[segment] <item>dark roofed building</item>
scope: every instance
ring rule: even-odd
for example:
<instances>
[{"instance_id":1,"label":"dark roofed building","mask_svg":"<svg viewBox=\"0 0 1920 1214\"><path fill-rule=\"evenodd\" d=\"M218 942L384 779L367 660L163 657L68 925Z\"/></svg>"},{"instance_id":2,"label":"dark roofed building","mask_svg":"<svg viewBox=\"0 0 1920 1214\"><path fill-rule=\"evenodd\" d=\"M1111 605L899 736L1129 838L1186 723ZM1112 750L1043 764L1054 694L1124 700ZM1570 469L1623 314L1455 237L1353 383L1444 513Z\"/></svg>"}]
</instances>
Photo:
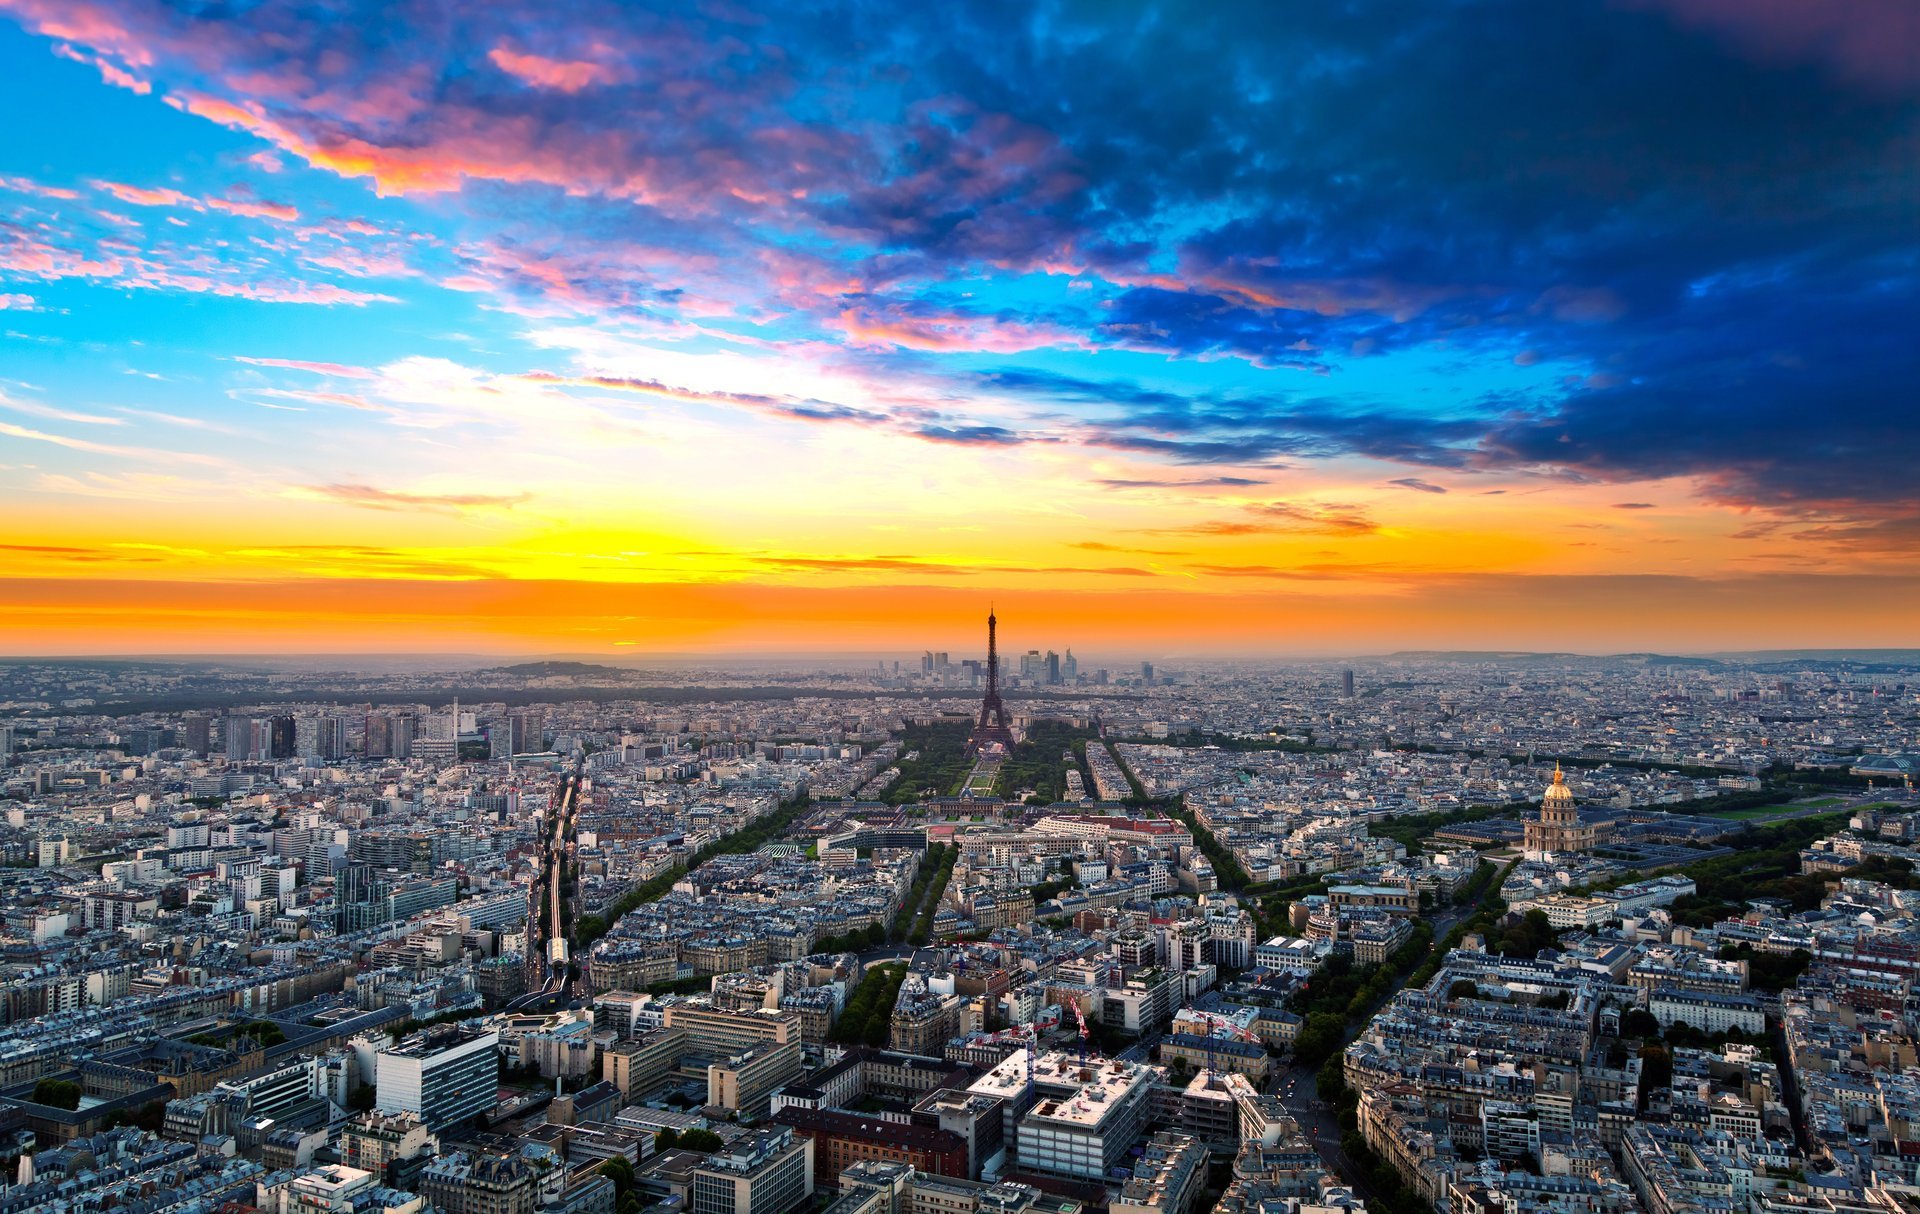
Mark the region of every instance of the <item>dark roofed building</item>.
<instances>
[{"instance_id":1,"label":"dark roofed building","mask_svg":"<svg viewBox=\"0 0 1920 1214\"><path fill-rule=\"evenodd\" d=\"M783 1109L772 1118L773 1122L791 1127L796 1135L812 1138L815 1148L815 1177L818 1187L834 1186L842 1169L865 1159L906 1163L920 1171L940 1176L966 1177L968 1173L967 1141L957 1133L932 1127L894 1121L848 1111L807 1109L795 1106Z\"/></svg>"}]
</instances>

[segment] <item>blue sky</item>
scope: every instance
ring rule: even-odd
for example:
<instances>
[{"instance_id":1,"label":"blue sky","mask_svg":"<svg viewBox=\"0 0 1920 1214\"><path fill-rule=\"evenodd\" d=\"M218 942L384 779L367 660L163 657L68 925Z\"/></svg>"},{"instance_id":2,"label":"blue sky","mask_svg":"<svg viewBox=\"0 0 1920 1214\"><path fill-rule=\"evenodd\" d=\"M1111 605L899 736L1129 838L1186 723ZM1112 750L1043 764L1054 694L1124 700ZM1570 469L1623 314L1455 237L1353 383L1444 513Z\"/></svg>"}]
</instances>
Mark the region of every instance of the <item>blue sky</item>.
<instances>
[{"instance_id":1,"label":"blue sky","mask_svg":"<svg viewBox=\"0 0 1920 1214\"><path fill-rule=\"evenodd\" d=\"M975 587L983 577L1064 596L1146 579L1173 595L1261 594L1304 611L1339 595L1406 606L1514 576L1692 578L1705 602L1736 580L1907 577L1920 536L1916 212L1920 15L1898 0L1622 0L1191 4L488 4L0 0L0 101L16 119L0 157L0 483L24 537L6 558L17 579L284 582L317 576L485 580L560 576L787 587Z\"/></svg>"}]
</instances>

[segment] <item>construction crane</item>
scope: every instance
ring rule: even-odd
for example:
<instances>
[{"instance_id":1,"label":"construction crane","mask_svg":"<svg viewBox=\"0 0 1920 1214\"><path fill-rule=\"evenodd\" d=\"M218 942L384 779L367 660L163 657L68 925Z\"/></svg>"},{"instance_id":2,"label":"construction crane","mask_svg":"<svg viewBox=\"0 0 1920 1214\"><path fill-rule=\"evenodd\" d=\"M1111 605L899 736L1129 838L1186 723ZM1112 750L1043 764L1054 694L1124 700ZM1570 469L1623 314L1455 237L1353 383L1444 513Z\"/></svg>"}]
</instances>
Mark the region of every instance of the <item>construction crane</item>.
<instances>
[{"instance_id":1,"label":"construction crane","mask_svg":"<svg viewBox=\"0 0 1920 1214\"><path fill-rule=\"evenodd\" d=\"M1089 1039L1089 1028L1079 999L1075 998L1068 1001L1073 1011L1078 1027L1080 1062L1082 1069L1086 1067Z\"/></svg>"},{"instance_id":2,"label":"construction crane","mask_svg":"<svg viewBox=\"0 0 1920 1214\"><path fill-rule=\"evenodd\" d=\"M1203 1038L1205 1045L1207 1071L1211 1072L1216 1070L1214 1063L1215 1029L1225 1029L1230 1037L1240 1040L1264 1044L1258 1034L1248 1030L1232 1019L1215 1013L1189 1008L1183 1010L1182 1015L1186 1018L1199 1021L1204 1028Z\"/></svg>"}]
</instances>

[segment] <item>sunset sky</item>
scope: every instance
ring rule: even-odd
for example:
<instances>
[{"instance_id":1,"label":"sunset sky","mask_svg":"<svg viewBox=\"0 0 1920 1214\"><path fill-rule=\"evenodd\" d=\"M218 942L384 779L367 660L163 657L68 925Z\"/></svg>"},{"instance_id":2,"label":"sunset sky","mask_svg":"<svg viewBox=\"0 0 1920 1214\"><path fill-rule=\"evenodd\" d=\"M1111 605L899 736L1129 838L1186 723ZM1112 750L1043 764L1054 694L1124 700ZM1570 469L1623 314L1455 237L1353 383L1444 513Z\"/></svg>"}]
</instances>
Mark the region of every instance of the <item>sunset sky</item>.
<instances>
[{"instance_id":1,"label":"sunset sky","mask_svg":"<svg viewBox=\"0 0 1920 1214\"><path fill-rule=\"evenodd\" d=\"M1709 650L1920 643L1920 10L1906 0L1403 0L1397 3L698 4L0 0L0 504L0 653L973 651L990 600L1011 644L1110 655L1359 652L1421 647Z\"/></svg>"}]
</instances>

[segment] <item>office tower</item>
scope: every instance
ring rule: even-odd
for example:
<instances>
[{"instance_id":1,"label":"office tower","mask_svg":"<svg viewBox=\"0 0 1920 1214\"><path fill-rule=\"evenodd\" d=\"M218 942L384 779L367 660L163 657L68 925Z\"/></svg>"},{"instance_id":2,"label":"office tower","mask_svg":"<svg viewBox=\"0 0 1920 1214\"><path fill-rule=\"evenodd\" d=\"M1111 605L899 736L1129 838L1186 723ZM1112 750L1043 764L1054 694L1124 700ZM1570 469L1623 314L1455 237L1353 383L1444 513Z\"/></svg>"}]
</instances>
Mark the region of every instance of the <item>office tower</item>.
<instances>
[{"instance_id":1,"label":"office tower","mask_svg":"<svg viewBox=\"0 0 1920 1214\"><path fill-rule=\"evenodd\" d=\"M1140 665L1140 670L1141 678L1146 681L1151 682L1154 677L1154 668L1152 663L1148 661L1143 661Z\"/></svg>"},{"instance_id":2,"label":"office tower","mask_svg":"<svg viewBox=\"0 0 1920 1214\"><path fill-rule=\"evenodd\" d=\"M382 713L368 713L364 724L363 755L368 758L392 757L391 725L393 720L390 715Z\"/></svg>"},{"instance_id":3,"label":"office tower","mask_svg":"<svg viewBox=\"0 0 1920 1214\"><path fill-rule=\"evenodd\" d=\"M331 759L344 755L344 724L339 718L328 716L302 717L294 721L294 752L297 757Z\"/></svg>"},{"instance_id":4,"label":"office tower","mask_svg":"<svg viewBox=\"0 0 1920 1214\"><path fill-rule=\"evenodd\" d=\"M376 1054L376 1110L382 1113L413 1113L435 1133L490 1109L496 1100L498 1077L498 1032L450 1023L421 1030Z\"/></svg>"},{"instance_id":5,"label":"office tower","mask_svg":"<svg viewBox=\"0 0 1920 1214\"><path fill-rule=\"evenodd\" d=\"M944 651L936 651L933 655L933 666L935 674L943 676L950 672L951 665L949 652Z\"/></svg>"},{"instance_id":6,"label":"office tower","mask_svg":"<svg viewBox=\"0 0 1920 1214\"><path fill-rule=\"evenodd\" d=\"M1124 1158L1152 1116L1153 1092L1160 1070L1138 1062L1109 1061L1090 1071L1072 1055L1047 1051L1031 1055L1015 1054L969 1086L971 1092L1012 1101L1039 1098L1018 1125L1015 1155L1019 1168L1098 1181Z\"/></svg>"},{"instance_id":7,"label":"office tower","mask_svg":"<svg viewBox=\"0 0 1920 1214\"><path fill-rule=\"evenodd\" d=\"M270 758L279 759L294 757L295 752L295 718L290 715L278 715L271 718L268 727L268 752Z\"/></svg>"},{"instance_id":8,"label":"office tower","mask_svg":"<svg viewBox=\"0 0 1920 1214\"><path fill-rule=\"evenodd\" d=\"M1067 684L1073 684L1077 682L1078 676L1078 670L1077 661L1070 647L1066 653L1061 665L1061 681Z\"/></svg>"},{"instance_id":9,"label":"office tower","mask_svg":"<svg viewBox=\"0 0 1920 1214\"><path fill-rule=\"evenodd\" d=\"M791 1128L783 1127L756 1131L721 1152L711 1155L693 1171L689 1207L696 1214L784 1214L803 1205L813 1193L813 1141L797 1137Z\"/></svg>"},{"instance_id":10,"label":"office tower","mask_svg":"<svg viewBox=\"0 0 1920 1214\"><path fill-rule=\"evenodd\" d=\"M365 862L335 866L335 925L338 932L347 933L375 926L382 921L384 885L371 865ZM318 874L309 873L309 879Z\"/></svg>"},{"instance_id":11,"label":"office tower","mask_svg":"<svg viewBox=\"0 0 1920 1214\"><path fill-rule=\"evenodd\" d=\"M184 718L183 723L181 744L187 749L200 756L206 756L211 751L212 718L204 714L189 714Z\"/></svg>"},{"instance_id":12,"label":"office tower","mask_svg":"<svg viewBox=\"0 0 1920 1214\"><path fill-rule=\"evenodd\" d=\"M488 746L488 758L494 760L508 759L513 754L511 724L507 718L493 718L484 722L482 727Z\"/></svg>"},{"instance_id":13,"label":"office tower","mask_svg":"<svg viewBox=\"0 0 1920 1214\"><path fill-rule=\"evenodd\" d=\"M1343 694L1345 698L1353 698L1355 694L1355 675L1352 669L1343 670L1342 682Z\"/></svg>"},{"instance_id":14,"label":"office tower","mask_svg":"<svg viewBox=\"0 0 1920 1214\"><path fill-rule=\"evenodd\" d=\"M1044 672L1044 658L1036 648L1028 651L1021 659L1020 672L1022 680L1032 680L1040 678Z\"/></svg>"},{"instance_id":15,"label":"office tower","mask_svg":"<svg viewBox=\"0 0 1920 1214\"><path fill-rule=\"evenodd\" d=\"M922 671L923 675L931 675L934 671L935 665L933 651L925 651L921 661Z\"/></svg>"},{"instance_id":16,"label":"office tower","mask_svg":"<svg viewBox=\"0 0 1920 1214\"><path fill-rule=\"evenodd\" d=\"M1049 650L1046 655L1044 667L1045 671L1045 682L1049 685L1059 685L1062 680L1061 658L1057 652Z\"/></svg>"},{"instance_id":17,"label":"office tower","mask_svg":"<svg viewBox=\"0 0 1920 1214\"><path fill-rule=\"evenodd\" d=\"M14 747L14 728L9 725L0 725L0 755L12 754Z\"/></svg>"},{"instance_id":18,"label":"office tower","mask_svg":"<svg viewBox=\"0 0 1920 1214\"><path fill-rule=\"evenodd\" d=\"M532 713L520 713L509 718L513 753L518 754L536 753L545 749L543 720Z\"/></svg>"},{"instance_id":19,"label":"office tower","mask_svg":"<svg viewBox=\"0 0 1920 1214\"><path fill-rule=\"evenodd\" d=\"M253 759L261 748L257 740L258 731L256 722L250 717L230 716L223 719L223 749L229 762L238 762Z\"/></svg>"},{"instance_id":20,"label":"office tower","mask_svg":"<svg viewBox=\"0 0 1920 1214\"><path fill-rule=\"evenodd\" d=\"M161 729L143 728L125 730L120 737L129 756L139 756L150 755L173 744L172 731Z\"/></svg>"}]
</instances>

